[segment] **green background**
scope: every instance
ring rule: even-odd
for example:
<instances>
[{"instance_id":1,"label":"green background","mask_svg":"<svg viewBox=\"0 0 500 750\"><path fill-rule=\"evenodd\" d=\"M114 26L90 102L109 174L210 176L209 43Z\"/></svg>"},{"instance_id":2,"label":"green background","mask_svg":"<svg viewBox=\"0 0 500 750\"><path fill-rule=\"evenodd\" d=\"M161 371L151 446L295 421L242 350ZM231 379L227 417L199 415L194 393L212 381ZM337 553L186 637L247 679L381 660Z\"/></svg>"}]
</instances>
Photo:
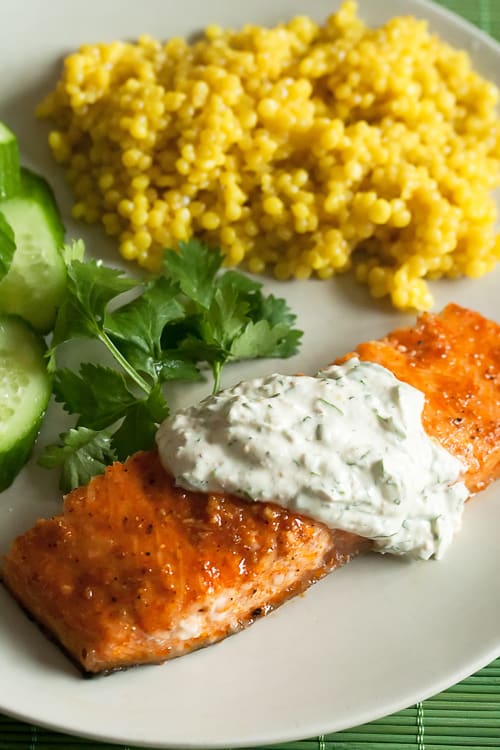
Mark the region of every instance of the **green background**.
<instances>
[{"instance_id":1,"label":"green background","mask_svg":"<svg viewBox=\"0 0 500 750\"><path fill-rule=\"evenodd\" d=\"M466 748L481 750L500 748L500 658L489 666L455 686L434 697L386 718L346 731L273 747L280 750L462 750ZM95 750L127 750L129 746L120 746L91 742L81 739L69 737L19 722L0 715L0 750L84 750L91 747ZM500 40L500 0L440 0L440 4L459 14Z\"/></svg>"}]
</instances>

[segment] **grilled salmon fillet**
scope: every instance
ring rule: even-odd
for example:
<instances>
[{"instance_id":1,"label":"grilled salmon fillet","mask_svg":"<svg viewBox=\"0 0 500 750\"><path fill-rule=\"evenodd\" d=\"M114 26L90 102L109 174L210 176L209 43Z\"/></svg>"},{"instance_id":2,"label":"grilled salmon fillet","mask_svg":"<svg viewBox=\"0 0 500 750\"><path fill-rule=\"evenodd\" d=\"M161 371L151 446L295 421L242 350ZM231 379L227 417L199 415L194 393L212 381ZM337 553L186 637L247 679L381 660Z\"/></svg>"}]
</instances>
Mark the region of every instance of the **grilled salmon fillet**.
<instances>
[{"instance_id":1,"label":"grilled salmon fillet","mask_svg":"<svg viewBox=\"0 0 500 750\"><path fill-rule=\"evenodd\" d=\"M60 644L85 673L92 674L150 662L160 662L210 644L240 630L337 567L371 548L371 541L334 529L270 503L251 503L230 495L189 492L176 486L172 477L162 468L156 452L143 452L108 468L106 473L66 496L63 513L49 520L39 520L33 528L15 540L3 561L3 582L28 613ZM500 326L471 311L450 304L440 315L423 314L413 328L398 329L382 340L361 344L356 351L360 358L377 362L392 370L397 377L421 389L427 396L423 419L428 434L438 439L449 451L466 462L465 480L472 493L483 487L500 474Z\"/></svg>"},{"instance_id":2,"label":"grilled salmon fillet","mask_svg":"<svg viewBox=\"0 0 500 750\"><path fill-rule=\"evenodd\" d=\"M276 506L245 501L232 496L195 493L175 487L173 478L164 471L156 452L134 454L125 464L116 463L83 488L72 491L65 499L64 514L49 520L42 520L15 541L4 561L3 581L27 611L64 646L65 650L89 673L107 671L139 663L158 662L213 643L238 630L305 588L332 569L370 546L368 542L350 534L334 531Z\"/></svg>"}]
</instances>

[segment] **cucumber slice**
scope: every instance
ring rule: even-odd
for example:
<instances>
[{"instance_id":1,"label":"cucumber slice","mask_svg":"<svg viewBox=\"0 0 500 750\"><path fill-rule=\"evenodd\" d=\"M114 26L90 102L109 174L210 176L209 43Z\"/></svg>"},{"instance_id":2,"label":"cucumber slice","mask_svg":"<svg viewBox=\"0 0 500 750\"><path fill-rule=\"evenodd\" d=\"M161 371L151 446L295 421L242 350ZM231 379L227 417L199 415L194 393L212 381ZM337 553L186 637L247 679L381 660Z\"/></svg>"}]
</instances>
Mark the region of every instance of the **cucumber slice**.
<instances>
[{"instance_id":1,"label":"cucumber slice","mask_svg":"<svg viewBox=\"0 0 500 750\"><path fill-rule=\"evenodd\" d=\"M19 192L21 184L20 173L19 153L17 141L15 136L12 132L4 123L0 122L0 199L10 198Z\"/></svg>"},{"instance_id":2,"label":"cucumber slice","mask_svg":"<svg viewBox=\"0 0 500 750\"><path fill-rule=\"evenodd\" d=\"M14 234L12 229L0 211L0 280L5 277L10 267L16 248Z\"/></svg>"},{"instance_id":3,"label":"cucumber slice","mask_svg":"<svg viewBox=\"0 0 500 750\"><path fill-rule=\"evenodd\" d=\"M0 202L0 210L14 231L16 250L7 275L0 282L0 312L18 315L25 319L37 330L43 333L49 332L53 326L57 309L62 299L66 283L66 267L60 250L64 241L64 230L52 190L44 179L22 167L20 192L10 199Z\"/></svg>"},{"instance_id":4,"label":"cucumber slice","mask_svg":"<svg viewBox=\"0 0 500 750\"><path fill-rule=\"evenodd\" d=\"M38 335L21 319L1 314L0 319L0 492L9 486L28 459L37 436L51 393L51 380L46 367L44 358L45 346L42 338Z\"/></svg>"}]
</instances>

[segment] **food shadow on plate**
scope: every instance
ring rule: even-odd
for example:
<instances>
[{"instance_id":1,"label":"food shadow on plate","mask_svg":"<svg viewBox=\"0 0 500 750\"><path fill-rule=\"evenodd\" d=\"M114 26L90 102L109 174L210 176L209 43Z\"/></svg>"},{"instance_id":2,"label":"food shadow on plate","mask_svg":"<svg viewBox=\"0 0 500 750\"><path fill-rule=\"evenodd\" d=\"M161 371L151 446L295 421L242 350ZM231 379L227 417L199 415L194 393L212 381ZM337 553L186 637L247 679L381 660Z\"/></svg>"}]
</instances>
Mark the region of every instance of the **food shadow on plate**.
<instances>
[{"instance_id":1,"label":"food shadow on plate","mask_svg":"<svg viewBox=\"0 0 500 750\"><path fill-rule=\"evenodd\" d=\"M38 664L46 671L51 671L72 676L77 676L81 674L77 667L70 660L33 620L30 616L11 596L0 583L0 609L2 613L0 631L3 648L1 654L22 654L23 661L30 664ZM0 668L2 671L8 667L0 664Z\"/></svg>"}]
</instances>

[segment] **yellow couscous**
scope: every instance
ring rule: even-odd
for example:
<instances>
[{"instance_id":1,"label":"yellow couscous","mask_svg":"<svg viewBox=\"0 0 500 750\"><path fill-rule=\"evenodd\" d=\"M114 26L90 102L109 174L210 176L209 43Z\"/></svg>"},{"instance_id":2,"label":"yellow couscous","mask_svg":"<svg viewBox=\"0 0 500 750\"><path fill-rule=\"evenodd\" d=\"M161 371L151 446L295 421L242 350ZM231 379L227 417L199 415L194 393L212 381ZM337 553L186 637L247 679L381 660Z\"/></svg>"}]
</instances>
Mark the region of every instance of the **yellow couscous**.
<instances>
[{"instance_id":1,"label":"yellow couscous","mask_svg":"<svg viewBox=\"0 0 500 750\"><path fill-rule=\"evenodd\" d=\"M143 35L136 44L116 42L83 46L65 60L63 74L54 91L40 104L38 114L55 122L48 140L56 160L65 165L76 196L72 214L89 222L101 221L107 233L118 236L121 255L154 271L160 264L163 248L195 235L223 248L228 266L243 262L252 273L272 270L278 279L317 277L324 279L350 268L376 297L390 296L395 307L425 309L433 303L425 279L461 276L478 277L491 270L500 257L500 244L495 231L496 208L490 191L500 183L500 125L496 110L499 90L473 71L467 53L453 49L428 31L426 23L407 16L393 19L378 29L369 29L357 17L356 3L348 1L321 26L303 15L271 29L246 25L238 32L211 25L193 45L178 37L162 43Z\"/></svg>"}]
</instances>

